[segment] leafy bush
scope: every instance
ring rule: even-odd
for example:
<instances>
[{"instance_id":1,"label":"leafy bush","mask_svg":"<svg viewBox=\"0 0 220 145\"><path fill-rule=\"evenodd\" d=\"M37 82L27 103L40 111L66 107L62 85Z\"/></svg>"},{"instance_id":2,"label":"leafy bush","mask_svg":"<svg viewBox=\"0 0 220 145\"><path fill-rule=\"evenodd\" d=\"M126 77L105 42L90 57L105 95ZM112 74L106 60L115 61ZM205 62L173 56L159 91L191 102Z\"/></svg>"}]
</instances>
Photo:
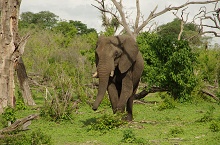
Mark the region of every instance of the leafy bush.
<instances>
[{"instance_id":1,"label":"leafy bush","mask_svg":"<svg viewBox=\"0 0 220 145\"><path fill-rule=\"evenodd\" d=\"M191 93L196 85L197 80L194 74L194 70L193 68L196 63L196 54L194 54L188 43L186 41L180 40L180 41L173 39L158 37L155 33L143 33L138 36L137 41L139 47L145 61L145 66L142 78L144 82L148 83L149 86L157 86L168 89L173 98L181 101L181 102L185 101L189 101L191 98Z\"/></svg>"},{"instance_id":2,"label":"leafy bush","mask_svg":"<svg viewBox=\"0 0 220 145\"><path fill-rule=\"evenodd\" d=\"M4 127L5 125L5 127L10 125L15 122L17 118L16 117L16 112L18 112L20 110L24 110L28 107L22 102L24 101L19 100L15 102L17 103L16 104L15 108L9 107L5 108L4 113L2 115L1 123L2 123Z\"/></svg>"},{"instance_id":3,"label":"leafy bush","mask_svg":"<svg viewBox=\"0 0 220 145\"><path fill-rule=\"evenodd\" d=\"M75 102L77 98L74 95L74 91L71 91L72 86L71 84L71 80L63 76L61 72L60 78L55 82L54 82L56 87L55 88L54 96L49 96L51 97L46 98L44 106L41 108L41 112L40 115L50 119L54 121L65 120L70 120L72 119L71 115L72 117L73 110L77 107L75 106L74 105L74 100Z\"/></svg>"},{"instance_id":4,"label":"leafy bush","mask_svg":"<svg viewBox=\"0 0 220 145\"><path fill-rule=\"evenodd\" d=\"M163 101L159 106L158 110L161 110L159 111L167 109L172 109L176 108L176 104L177 104L173 98L171 96L170 98L170 94L169 96L166 92L166 94L162 94L161 97L163 99L165 99Z\"/></svg>"},{"instance_id":5,"label":"leafy bush","mask_svg":"<svg viewBox=\"0 0 220 145\"><path fill-rule=\"evenodd\" d=\"M15 109L11 107L7 107L4 111L5 112L1 115L3 116L2 124L5 126L11 125L7 123L9 122L12 123L14 123L16 120L16 118L15 114L16 110Z\"/></svg>"},{"instance_id":6,"label":"leafy bush","mask_svg":"<svg viewBox=\"0 0 220 145\"><path fill-rule=\"evenodd\" d=\"M122 138L121 142L126 143L130 143L142 145L146 144L146 142L143 138L139 138L135 137L135 135L133 131L129 129L125 130L123 132L123 140Z\"/></svg>"},{"instance_id":7,"label":"leafy bush","mask_svg":"<svg viewBox=\"0 0 220 145\"><path fill-rule=\"evenodd\" d=\"M16 110L23 110L27 109L27 107L22 100L18 100L17 102L16 100Z\"/></svg>"},{"instance_id":8,"label":"leafy bush","mask_svg":"<svg viewBox=\"0 0 220 145\"><path fill-rule=\"evenodd\" d=\"M94 130L99 131L103 133L105 133L110 130L117 128L127 123L125 120L122 120L123 116L123 114L116 113L118 114L109 115L111 114L106 114L100 117L101 118L96 118L94 122L92 124L91 122L90 130Z\"/></svg>"}]
</instances>

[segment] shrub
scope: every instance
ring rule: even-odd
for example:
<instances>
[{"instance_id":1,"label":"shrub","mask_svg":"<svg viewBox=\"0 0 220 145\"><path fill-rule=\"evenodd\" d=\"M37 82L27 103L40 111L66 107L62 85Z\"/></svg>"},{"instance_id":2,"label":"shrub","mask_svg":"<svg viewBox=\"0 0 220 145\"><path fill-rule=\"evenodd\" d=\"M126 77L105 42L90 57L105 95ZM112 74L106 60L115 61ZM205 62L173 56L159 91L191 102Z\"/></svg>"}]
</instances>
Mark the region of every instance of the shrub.
<instances>
[{"instance_id":1,"label":"shrub","mask_svg":"<svg viewBox=\"0 0 220 145\"><path fill-rule=\"evenodd\" d=\"M24 104L23 100L20 100L16 101L16 110L26 110L27 108L28 107Z\"/></svg>"},{"instance_id":2,"label":"shrub","mask_svg":"<svg viewBox=\"0 0 220 145\"><path fill-rule=\"evenodd\" d=\"M164 94L163 95L162 93L161 98L164 99L163 101L159 106L158 110L161 110L159 111L167 109L172 109L176 108L176 104L175 100L166 93Z\"/></svg>"},{"instance_id":3,"label":"shrub","mask_svg":"<svg viewBox=\"0 0 220 145\"><path fill-rule=\"evenodd\" d=\"M106 114L100 117L101 118L96 118L94 122L92 124L91 122L90 130L94 130L99 131L103 133L105 133L110 130L117 128L118 128L123 125L127 123L125 120L122 120L123 116L123 114L116 113L118 114L109 115L111 114Z\"/></svg>"},{"instance_id":4,"label":"shrub","mask_svg":"<svg viewBox=\"0 0 220 145\"><path fill-rule=\"evenodd\" d=\"M124 130L123 133L123 140L122 138L121 142L128 143L137 144L142 145L146 144L146 141L142 138L137 138L132 130L128 129L126 130Z\"/></svg>"},{"instance_id":5,"label":"shrub","mask_svg":"<svg viewBox=\"0 0 220 145\"><path fill-rule=\"evenodd\" d=\"M43 117L53 121L57 121L68 120L72 121L72 114L76 107L77 106L74 106L73 100L70 100L67 96L63 96L63 97L68 100L63 100L58 97L51 98L53 99L49 101L45 101L45 103L41 109L40 111L40 115L43 116Z\"/></svg>"},{"instance_id":6,"label":"shrub","mask_svg":"<svg viewBox=\"0 0 220 145\"><path fill-rule=\"evenodd\" d=\"M2 114L3 118L2 123L4 126L7 126L11 124L12 123L14 123L16 121L15 110L14 108L8 107L4 110L4 113ZM8 124L9 122L10 124Z\"/></svg>"},{"instance_id":7,"label":"shrub","mask_svg":"<svg viewBox=\"0 0 220 145\"><path fill-rule=\"evenodd\" d=\"M150 86L158 86L167 89L170 93L173 98L181 101L182 102L191 100L191 93L196 85L197 80L196 79L193 68L196 63L196 54L192 50L189 45L187 41L173 39L162 37L158 37L157 34L151 33L153 34L147 33L143 33L138 36L137 41L139 47L145 61L145 66L143 74L143 81L147 83Z\"/></svg>"}]
</instances>

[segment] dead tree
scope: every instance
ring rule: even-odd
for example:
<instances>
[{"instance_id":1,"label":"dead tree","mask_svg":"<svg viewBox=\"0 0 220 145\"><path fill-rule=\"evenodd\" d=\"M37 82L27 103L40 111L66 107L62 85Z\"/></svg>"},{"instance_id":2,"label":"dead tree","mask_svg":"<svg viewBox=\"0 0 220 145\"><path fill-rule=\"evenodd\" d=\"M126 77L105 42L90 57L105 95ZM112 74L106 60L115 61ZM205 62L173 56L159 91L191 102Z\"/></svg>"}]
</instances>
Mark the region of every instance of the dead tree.
<instances>
[{"instance_id":1,"label":"dead tree","mask_svg":"<svg viewBox=\"0 0 220 145\"><path fill-rule=\"evenodd\" d=\"M126 13L123 8L123 5L122 0L119 1L119 2L115 0L110 0L108 1L112 2L115 8L116 12L113 13L112 8L110 8L106 6L103 7L104 3L104 0L101 1L95 0L99 5L100 3L101 7L93 5L95 7L101 11L102 12L108 13L117 19L119 23L123 28L123 32L125 32L129 35L131 35L135 40L139 33L157 17L162 15L170 11L177 11L189 5L202 5L211 3L215 3L219 1L220 0L201 1L190 1L192 2L187 1L187 2L179 6L173 6L173 7L170 5L164 9L158 12L157 11L158 6L155 7L150 13L146 19L142 19L140 7L140 3L139 0L136 0L136 18L134 24L129 24ZM142 23L140 23L141 21L142 20Z\"/></svg>"},{"instance_id":2,"label":"dead tree","mask_svg":"<svg viewBox=\"0 0 220 145\"><path fill-rule=\"evenodd\" d=\"M31 124L31 120L35 119L40 116L38 115L40 114L34 114L27 116L27 117L16 120L14 123L7 127L0 130L0 138L5 136L4 135L4 134L13 132L14 131L18 131L27 130L29 125Z\"/></svg>"},{"instance_id":3,"label":"dead tree","mask_svg":"<svg viewBox=\"0 0 220 145\"><path fill-rule=\"evenodd\" d=\"M28 38L28 36L23 37L25 38L20 38L18 35L18 26L19 12L21 1L22 0L0 0L0 10L1 14L0 23L0 113L2 113L4 108L8 106L14 107L15 103L14 92L15 85L14 87L14 81L15 65L21 56L23 54L25 45Z\"/></svg>"},{"instance_id":4,"label":"dead tree","mask_svg":"<svg viewBox=\"0 0 220 145\"><path fill-rule=\"evenodd\" d=\"M17 74L18 79L19 81L20 87L22 94L23 100L26 106L27 105L32 106L32 105L36 105L34 100L33 100L29 84L28 79L27 72L26 74L26 69L24 63L22 59L22 57L21 57L17 60L19 61L16 61L15 67Z\"/></svg>"},{"instance_id":5,"label":"dead tree","mask_svg":"<svg viewBox=\"0 0 220 145\"><path fill-rule=\"evenodd\" d=\"M194 16L193 22L194 22L195 24L198 19L200 23L198 26L200 27L199 35L209 34L213 34L216 37L220 37L220 31L219 33L220 27L220 15L219 17L220 8L217 7L218 2L219 0L215 3L215 6L213 10L207 10L207 8L205 6L201 7L198 14ZM208 24L204 22L209 22L209 24ZM208 31L207 28L210 28Z\"/></svg>"}]
</instances>

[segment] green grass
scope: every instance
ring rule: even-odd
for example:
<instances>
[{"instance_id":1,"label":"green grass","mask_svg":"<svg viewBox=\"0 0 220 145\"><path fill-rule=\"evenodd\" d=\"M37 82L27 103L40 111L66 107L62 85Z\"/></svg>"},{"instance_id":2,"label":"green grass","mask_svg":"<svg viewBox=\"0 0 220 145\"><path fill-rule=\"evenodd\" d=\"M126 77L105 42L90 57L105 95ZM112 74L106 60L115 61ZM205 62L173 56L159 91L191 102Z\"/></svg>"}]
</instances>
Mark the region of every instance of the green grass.
<instances>
[{"instance_id":1,"label":"green grass","mask_svg":"<svg viewBox=\"0 0 220 145\"><path fill-rule=\"evenodd\" d=\"M94 112L89 105L81 104L77 110L73 115L72 121L51 122L41 117L37 120L33 120L27 132L39 130L48 135L51 136L53 144L58 145L81 145L99 144L103 145L136 144L165 145L175 144L188 145L212 145L220 143L220 132L218 127L220 126L220 105L213 102L201 102L194 104L179 104L177 103L175 108L160 110L158 109L162 101L159 97L153 96L149 96L144 99L145 103L134 103L134 121L123 125L118 128L108 130L103 133L101 130L92 130L91 125L96 119L101 117L105 114L112 114L111 108L107 106L100 106L97 112ZM21 118L33 113L38 113L40 109L26 109L28 110L23 110L16 113L16 118ZM125 136L135 139L140 139L145 143L135 142L129 143L129 139L126 143L122 141ZM212 119L203 122L197 121L207 115L208 111ZM210 113L210 108L214 108L212 112ZM130 133L134 138L130 137L129 134Z\"/></svg>"}]
</instances>

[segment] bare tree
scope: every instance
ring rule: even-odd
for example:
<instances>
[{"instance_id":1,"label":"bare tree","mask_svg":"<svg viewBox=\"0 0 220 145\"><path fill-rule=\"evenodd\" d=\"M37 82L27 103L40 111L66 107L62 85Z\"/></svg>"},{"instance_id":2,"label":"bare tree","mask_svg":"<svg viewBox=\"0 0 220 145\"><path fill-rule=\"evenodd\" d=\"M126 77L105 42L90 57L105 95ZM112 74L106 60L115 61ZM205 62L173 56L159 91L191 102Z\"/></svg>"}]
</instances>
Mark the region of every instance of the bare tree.
<instances>
[{"instance_id":1,"label":"bare tree","mask_svg":"<svg viewBox=\"0 0 220 145\"><path fill-rule=\"evenodd\" d=\"M200 35L207 34L214 34L215 37L220 37L220 33L216 32L220 30L220 18L219 11L220 13L220 8L217 7L217 3L218 5L217 1L213 10L207 10L207 8L205 6L201 7L198 14L194 16L194 19L193 20L195 24L195 21L199 19L200 23L199 25L200 29L199 33ZM212 28L208 30L207 29L207 28Z\"/></svg>"},{"instance_id":2,"label":"bare tree","mask_svg":"<svg viewBox=\"0 0 220 145\"><path fill-rule=\"evenodd\" d=\"M178 40L180 40L184 29L184 26L187 22L189 13L186 14L186 18L184 21L184 12L187 8L187 7L183 9L181 13L181 17L180 18L177 14L178 11L177 10L175 14L173 11L173 13L180 21L181 22L180 27L180 31L178 35Z\"/></svg>"},{"instance_id":3,"label":"bare tree","mask_svg":"<svg viewBox=\"0 0 220 145\"><path fill-rule=\"evenodd\" d=\"M117 19L119 23L123 28L126 33L132 36L133 36L134 39L136 39L137 35L148 25L157 17L162 15L170 11L177 11L184 8L189 5L203 5L211 3L216 3L220 0L199 1L190 1L192 2L187 1L187 2L179 6L173 6L173 7L170 5L164 9L160 11L157 12L158 5L150 13L146 19L143 19L142 14L141 16L140 4L139 0L136 0L136 17L135 22L131 27L128 21L126 13L123 8L122 0L118 1L114 0L109 0L109 2L112 2L117 12L112 13L112 8L110 8L106 6L103 7L104 3L104 0L101 1L95 0L99 4L102 6L100 7L93 5L93 6L97 8L102 12L108 13L110 14ZM140 23L141 21L142 19L142 23Z\"/></svg>"},{"instance_id":4,"label":"bare tree","mask_svg":"<svg viewBox=\"0 0 220 145\"><path fill-rule=\"evenodd\" d=\"M20 58L16 61L15 65L15 69L17 73L18 80L20 85L20 87L22 94L23 100L26 106L27 105L32 106L32 105L36 105L34 100L33 100L29 84L28 79L27 72L26 74L26 69L24 63L22 59L22 57L18 57Z\"/></svg>"},{"instance_id":5,"label":"bare tree","mask_svg":"<svg viewBox=\"0 0 220 145\"><path fill-rule=\"evenodd\" d=\"M0 0L0 10L1 14L0 29L0 113L2 113L4 108L5 107L9 106L13 107L15 104L14 90L15 86L14 85L14 81L15 65L20 58L24 51L24 49L28 36L24 36L26 37L20 39L18 35L18 24L19 12L21 1L22 0Z\"/></svg>"}]
</instances>

